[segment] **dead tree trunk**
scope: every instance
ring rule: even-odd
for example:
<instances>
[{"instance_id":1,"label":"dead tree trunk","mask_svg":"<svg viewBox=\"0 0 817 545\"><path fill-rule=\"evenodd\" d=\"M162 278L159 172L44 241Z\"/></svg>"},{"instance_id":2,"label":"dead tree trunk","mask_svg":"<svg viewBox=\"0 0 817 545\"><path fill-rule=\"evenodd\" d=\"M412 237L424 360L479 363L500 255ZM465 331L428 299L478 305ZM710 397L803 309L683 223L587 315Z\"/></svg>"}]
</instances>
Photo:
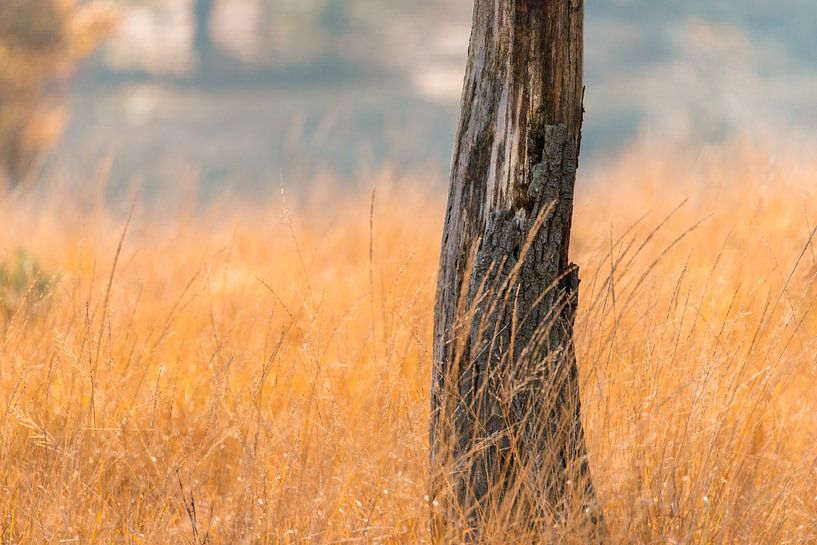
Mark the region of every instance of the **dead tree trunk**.
<instances>
[{"instance_id":1,"label":"dead tree trunk","mask_svg":"<svg viewBox=\"0 0 817 545\"><path fill-rule=\"evenodd\" d=\"M554 528L594 531L593 498L581 421L577 370L573 345L573 331L578 285L578 269L568 261L574 187L581 136L583 85L583 0L476 0L467 68L454 153L435 308L434 368L431 400L432 531L441 542L458 537L480 542L494 532L528 532L537 539L555 538Z\"/></svg>"}]
</instances>

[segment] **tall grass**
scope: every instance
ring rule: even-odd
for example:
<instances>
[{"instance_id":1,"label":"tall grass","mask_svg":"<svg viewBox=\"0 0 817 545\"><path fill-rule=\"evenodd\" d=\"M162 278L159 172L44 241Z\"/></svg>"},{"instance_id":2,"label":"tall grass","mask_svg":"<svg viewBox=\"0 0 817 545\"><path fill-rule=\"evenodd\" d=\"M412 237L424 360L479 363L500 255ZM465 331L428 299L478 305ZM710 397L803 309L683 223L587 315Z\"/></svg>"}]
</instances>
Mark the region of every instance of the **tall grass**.
<instances>
[{"instance_id":1,"label":"tall grass","mask_svg":"<svg viewBox=\"0 0 817 545\"><path fill-rule=\"evenodd\" d=\"M0 543L427 543L427 431L432 309L443 206L442 195L424 185L385 176L361 188L321 187L302 198L274 198L263 204L217 203L202 211L184 207L159 214L139 203L130 222L111 205L90 204L57 190L48 195L14 195L0 202L0 262L10 261L22 247L52 280L47 298L24 289L13 310L0 315ZM802 157L778 160L754 146L737 145L702 155L638 147L591 179L580 180L571 257L582 269L577 348L591 468L611 543L817 543L817 313L814 308L817 253L809 238L817 222L817 161Z\"/></svg>"}]
</instances>

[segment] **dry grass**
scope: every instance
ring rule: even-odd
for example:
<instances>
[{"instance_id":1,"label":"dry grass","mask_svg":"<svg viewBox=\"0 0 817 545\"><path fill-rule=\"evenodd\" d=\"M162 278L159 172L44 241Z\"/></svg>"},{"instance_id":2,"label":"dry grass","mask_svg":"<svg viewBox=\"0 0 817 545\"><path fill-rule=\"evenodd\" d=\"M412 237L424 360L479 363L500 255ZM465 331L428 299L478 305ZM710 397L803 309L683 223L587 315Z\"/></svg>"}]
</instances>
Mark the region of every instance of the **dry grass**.
<instances>
[{"instance_id":1,"label":"dry grass","mask_svg":"<svg viewBox=\"0 0 817 545\"><path fill-rule=\"evenodd\" d=\"M48 291L26 290L6 299L0 317L0 537L1 543L270 543L427 543L427 432L431 316L443 204L441 196L417 184L380 179L372 217L369 191L327 187L283 208L278 198L264 205L222 203L202 212L175 207L149 214L140 204L126 232L124 214L62 194L7 197L0 206L0 261L10 261L21 246L54 276ZM582 266L582 295L577 331L589 452L612 543L814 543L817 538L817 367L817 312L813 309L817 255L808 239L817 219L817 161L780 162L751 146L737 145L702 157L637 147L592 183L586 180L577 200L572 258Z\"/></svg>"}]
</instances>

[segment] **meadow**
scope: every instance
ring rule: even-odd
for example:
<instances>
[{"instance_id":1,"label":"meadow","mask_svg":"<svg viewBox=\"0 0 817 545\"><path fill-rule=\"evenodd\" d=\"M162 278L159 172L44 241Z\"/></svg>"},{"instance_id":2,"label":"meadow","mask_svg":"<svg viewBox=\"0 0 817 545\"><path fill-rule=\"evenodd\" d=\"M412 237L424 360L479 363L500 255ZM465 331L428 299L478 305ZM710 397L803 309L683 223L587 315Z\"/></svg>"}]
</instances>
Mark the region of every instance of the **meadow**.
<instances>
[{"instance_id":1,"label":"meadow","mask_svg":"<svg viewBox=\"0 0 817 545\"><path fill-rule=\"evenodd\" d=\"M182 187L154 205L136 197L104 202L101 184L90 181L82 192L59 184L0 196L0 543L267 544L428 543L428 429L431 329L440 232L445 206L443 185L383 172L352 187L328 183L262 200L224 198L198 207ZM817 221L817 159L798 150L772 152L762 145L741 141L701 151L638 144L601 170L580 171L571 252L582 278L576 337L590 463L612 544L817 544L817 283L817 253L812 238ZM568 531L559 542L578 542Z\"/></svg>"}]
</instances>

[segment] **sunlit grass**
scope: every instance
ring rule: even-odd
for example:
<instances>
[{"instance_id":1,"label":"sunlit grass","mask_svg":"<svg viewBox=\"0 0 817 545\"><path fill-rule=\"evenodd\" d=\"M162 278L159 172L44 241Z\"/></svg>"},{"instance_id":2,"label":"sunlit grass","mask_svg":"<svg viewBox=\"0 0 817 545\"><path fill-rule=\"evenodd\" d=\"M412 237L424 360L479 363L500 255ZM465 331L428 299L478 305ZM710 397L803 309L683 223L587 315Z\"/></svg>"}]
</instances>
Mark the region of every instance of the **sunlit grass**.
<instances>
[{"instance_id":1,"label":"sunlit grass","mask_svg":"<svg viewBox=\"0 0 817 545\"><path fill-rule=\"evenodd\" d=\"M10 262L21 247L53 281L48 298L20 295L13 312L0 313L0 530L2 543L427 543L427 430L432 312L444 199L439 189L385 176L356 187L321 187L306 197L274 197L262 204L219 202L203 210L137 204L130 226L125 227L129 203L88 205L64 192L7 196L0 205L0 262ZM583 271L577 337L590 463L612 543L810 543L817 539L817 395L817 314L813 307L817 257L808 239L817 221L817 161L778 159L751 146L739 145L700 156L638 147L592 179L579 180L572 255Z\"/></svg>"}]
</instances>

